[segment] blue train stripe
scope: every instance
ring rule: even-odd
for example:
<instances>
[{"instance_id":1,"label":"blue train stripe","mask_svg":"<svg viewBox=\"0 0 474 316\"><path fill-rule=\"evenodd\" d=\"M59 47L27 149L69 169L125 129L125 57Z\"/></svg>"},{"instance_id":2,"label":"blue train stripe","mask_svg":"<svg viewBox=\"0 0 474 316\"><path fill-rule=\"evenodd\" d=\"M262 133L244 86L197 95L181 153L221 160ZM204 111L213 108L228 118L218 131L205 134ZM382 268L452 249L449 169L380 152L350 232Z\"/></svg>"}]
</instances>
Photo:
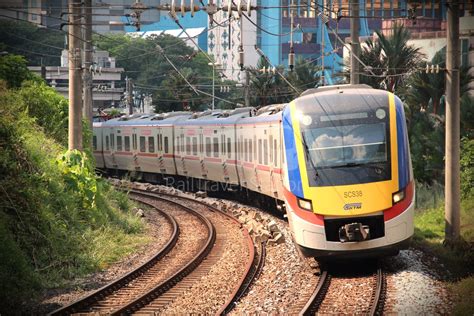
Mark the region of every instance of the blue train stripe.
<instances>
[{"instance_id":1,"label":"blue train stripe","mask_svg":"<svg viewBox=\"0 0 474 316\"><path fill-rule=\"evenodd\" d=\"M285 149L289 182L289 190L295 195L299 197L304 197L300 172L298 161L297 151L295 141L294 130L292 125L290 105L289 105L284 108L282 118L283 126L283 130L285 145Z\"/></svg>"},{"instance_id":2,"label":"blue train stripe","mask_svg":"<svg viewBox=\"0 0 474 316\"><path fill-rule=\"evenodd\" d=\"M398 159L398 171L399 185L399 189L405 188L409 181L409 166L408 145L407 134L403 104L399 98L395 96L396 118L397 129Z\"/></svg>"}]
</instances>

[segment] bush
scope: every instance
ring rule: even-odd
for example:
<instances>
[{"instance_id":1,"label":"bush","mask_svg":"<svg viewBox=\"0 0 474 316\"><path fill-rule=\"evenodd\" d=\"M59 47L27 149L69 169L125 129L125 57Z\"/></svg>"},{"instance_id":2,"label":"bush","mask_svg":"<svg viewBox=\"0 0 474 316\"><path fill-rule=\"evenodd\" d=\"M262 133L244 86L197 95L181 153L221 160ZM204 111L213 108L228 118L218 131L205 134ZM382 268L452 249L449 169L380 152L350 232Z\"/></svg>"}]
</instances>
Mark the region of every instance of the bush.
<instances>
[{"instance_id":1,"label":"bush","mask_svg":"<svg viewBox=\"0 0 474 316\"><path fill-rule=\"evenodd\" d=\"M64 147L48 135L60 135L65 132L59 129L55 132L49 126L46 118L61 117L62 98L49 97L48 89L40 85L27 86L17 91L8 90L5 83L0 82L0 175L0 252L1 256L0 265L0 314L11 312L11 306L19 307L40 288L49 288L67 283L74 278L105 267L114 261L134 251L148 240L140 235L144 224L130 212L131 205L124 194L114 191L110 185L95 176L93 163L88 155L77 151L65 151ZM43 104L48 111L30 111L34 104ZM35 94L33 86L46 93L36 91L37 99L28 97L28 91Z\"/></svg>"},{"instance_id":2,"label":"bush","mask_svg":"<svg viewBox=\"0 0 474 316\"><path fill-rule=\"evenodd\" d=\"M461 170L461 193L463 198L467 198L474 193L474 139L463 138L461 142L461 158L460 162Z\"/></svg>"}]
</instances>

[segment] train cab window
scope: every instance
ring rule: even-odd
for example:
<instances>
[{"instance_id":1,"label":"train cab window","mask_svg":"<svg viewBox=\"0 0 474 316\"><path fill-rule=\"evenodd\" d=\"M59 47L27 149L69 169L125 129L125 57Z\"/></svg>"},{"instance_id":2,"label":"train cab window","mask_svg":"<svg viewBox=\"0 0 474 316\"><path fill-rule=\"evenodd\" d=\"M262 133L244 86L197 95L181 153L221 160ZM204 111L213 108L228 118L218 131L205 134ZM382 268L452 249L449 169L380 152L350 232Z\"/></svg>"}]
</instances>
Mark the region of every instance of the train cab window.
<instances>
[{"instance_id":1,"label":"train cab window","mask_svg":"<svg viewBox=\"0 0 474 316\"><path fill-rule=\"evenodd\" d=\"M169 145L168 147L169 143L168 138L166 135L164 138L164 152L167 153L169 152Z\"/></svg>"},{"instance_id":2,"label":"train cab window","mask_svg":"<svg viewBox=\"0 0 474 316\"><path fill-rule=\"evenodd\" d=\"M197 137L193 137L192 140L192 150L194 156L195 154L195 157L198 153L198 146Z\"/></svg>"},{"instance_id":3,"label":"train cab window","mask_svg":"<svg viewBox=\"0 0 474 316\"><path fill-rule=\"evenodd\" d=\"M111 149L114 150L115 148L115 135L112 133L110 137L111 137L110 139L111 145Z\"/></svg>"},{"instance_id":4,"label":"train cab window","mask_svg":"<svg viewBox=\"0 0 474 316\"><path fill-rule=\"evenodd\" d=\"M269 137L269 152L270 156L269 160L270 164L273 162L273 137L271 134Z\"/></svg>"},{"instance_id":5,"label":"train cab window","mask_svg":"<svg viewBox=\"0 0 474 316\"><path fill-rule=\"evenodd\" d=\"M130 137L128 136L124 136L124 150L126 151L130 151Z\"/></svg>"},{"instance_id":6,"label":"train cab window","mask_svg":"<svg viewBox=\"0 0 474 316\"><path fill-rule=\"evenodd\" d=\"M122 151L122 136L117 136L117 141L116 139L117 147L117 151Z\"/></svg>"},{"instance_id":7,"label":"train cab window","mask_svg":"<svg viewBox=\"0 0 474 316\"><path fill-rule=\"evenodd\" d=\"M249 161L252 162L253 162L253 154L252 143L252 139L249 139Z\"/></svg>"},{"instance_id":8,"label":"train cab window","mask_svg":"<svg viewBox=\"0 0 474 316\"><path fill-rule=\"evenodd\" d=\"M227 150L228 158L231 158L232 151L231 150L231 138L227 138Z\"/></svg>"},{"instance_id":9,"label":"train cab window","mask_svg":"<svg viewBox=\"0 0 474 316\"><path fill-rule=\"evenodd\" d=\"M205 143L206 147L206 156L209 157L211 156L211 139L210 137L206 137Z\"/></svg>"},{"instance_id":10,"label":"train cab window","mask_svg":"<svg viewBox=\"0 0 474 316\"><path fill-rule=\"evenodd\" d=\"M244 160L247 161L248 161L248 140L246 139L244 139Z\"/></svg>"},{"instance_id":11,"label":"train cab window","mask_svg":"<svg viewBox=\"0 0 474 316\"><path fill-rule=\"evenodd\" d=\"M264 151L263 155L264 159L264 165L268 165L268 157L269 159L268 150L268 141L266 138L264 141L264 147L263 145Z\"/></svg>"},{"instance_id":12,"label":"train cab window","mask_svg":"<svg viewBox=\"0 0 474 316\"><path fill-rule=\"evenodd\" d=\"M148 139L148 150L150 153L154 153L155 151L155 145L154 138L153 136L149 136Z\"/></svg>"},{"instance_id":13,"label":"train cab window","mask_svg":"<svg viewBox=\"0 0 474 316\"><path fill-rule=\"evenodd\" d=\"M258 163L261 164L262 164L262 141L260 138L258 141Z\"/></svg>"},{"instance_id":14,"label":"train cab window","mask_svg":"<svg viewBox=\"0 0 474 316\"><path fill-rule=\"evenodd\" d=\"M97 137L95 134L93 137L93 144L92 144L93 146L93 150L97 150Z\"/></svg>"},{"instance_id":15,"label":"train cab window","mask_svg":"<svg viewBox=\"0 0 474 316\"><path fill-rule=\"evenodd\" d=\"M278 156L277 143L277 139L274 139L274 147L273 145L274 153L274 165L277 166L278 166Z\"/></svg>"},{"instance_id":16,"label":"train cab window","mask_svg":"<svg viewBox=\"0 0 474 316\"><path fill-rule=\"evenodd\" d=\"M191 153L191 141L190 137L186 137L186 155L190 155Z\"/></svg>"},{"instance_id":17,"label":"train cab window","mask_svg":"<svg viewBox=\"0 0 474 316\"><path fill-rule=\"evenodd\" d=\"M109 138L108 134L105 138L105 146L106 148L104 149L109 150Z\"/></svg>"},{"instance_id":18,"label":"train cab window","mask_svg":"<svg viewBox=\"0 0 474 316\"><path fill-rule=\"evenodd\" d=\"M218 137L214 137L213 140L213 155L214 157L218 157L219 155L219 139Z\"/></svg>"},{"instance_id":19,"label":"train cab window","mask_svg":"<svg viewBox=\"0 0 474 316\"><path fill-rule=\"evenodd\" d=\"M140 144L140 152L146 152L146 140L145 136L140 136L140 140L139 138Z\"/></svg>"},{"instance_id":20,"label":"train cab window","mask_svg":"<svg viewBox=\"0 0 474 316\"><path fill-rule=\"evenodd\" d=\"M132 134L132 142L133 150L136 150L137 148L137 136L136 134Z\"/></svg>"}]
</instances>

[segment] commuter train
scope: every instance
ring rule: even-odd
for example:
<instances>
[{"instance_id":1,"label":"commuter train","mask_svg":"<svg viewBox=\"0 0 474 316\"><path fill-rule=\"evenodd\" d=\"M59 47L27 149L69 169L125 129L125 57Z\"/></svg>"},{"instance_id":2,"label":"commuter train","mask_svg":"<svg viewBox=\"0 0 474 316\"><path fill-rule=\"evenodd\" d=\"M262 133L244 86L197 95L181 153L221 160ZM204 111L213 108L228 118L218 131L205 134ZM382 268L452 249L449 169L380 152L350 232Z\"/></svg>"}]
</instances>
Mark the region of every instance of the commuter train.
<instances>
[{"instance_id":1,"label":"commuter train","mask_svg":"<svg viewBox=\"0 0 474 316\"><path fill-rule=\"evenodd\" d=\"M242 108L226 111L210 111L199 113L180 112L128 116L94 124L93 148L98 168L110 171L133 172L149 182L167 179L192 179L198 182L200 189L209 190L216 184L229 188L238 188L254 197L259 196L273 199L287 215L293 239L305 255L320 258L337 258L393 255L407 247L413 233L414 193L414 182L403 105L399 98L389 92L373 89L365 85L337 85L308 90L288 104L272 105L256 111L252 108Z\"/></svg>"}]
</instances>

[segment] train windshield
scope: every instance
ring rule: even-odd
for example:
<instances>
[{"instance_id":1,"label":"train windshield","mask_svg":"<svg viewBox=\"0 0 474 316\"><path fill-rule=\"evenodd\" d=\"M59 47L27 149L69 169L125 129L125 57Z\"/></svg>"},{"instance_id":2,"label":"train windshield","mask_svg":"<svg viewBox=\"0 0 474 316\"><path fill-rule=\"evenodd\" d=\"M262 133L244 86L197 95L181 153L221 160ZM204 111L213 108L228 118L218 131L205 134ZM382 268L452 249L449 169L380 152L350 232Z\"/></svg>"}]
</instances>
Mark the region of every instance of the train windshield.
<instances>
[{"instance_id":1,"label":"train windshield","mask_svg":"<svg viewBox=\"0 0 474 316\"><path fill-rule=\"evenodd\" d=\"M323 103L319 103L319 106L303 107L299 113L302 141L305 152L306 165L308 173L310 186L323 186L346 185L382 181L391 179L389 109L387 100L378 100L373 98L369 100L362 100L359 105L356 100L345 100L349 105L345 108L338 102L338 108L327 106L323 107Z\"/></svg>"},{"instance_id":2,"label":"train windshield","mask_svg":"<svg viewBox=\"0 0 474 316\"><path fill-rule=\"evenodd\" d=\"M369 163L378 163L387 161L387 145L385 132L386 128L385 123L339 126L333 126L303 130L303 135L305 142L308 147L309 156L314 164L320 168L344 166L352 166Z\"/></svg>"}]
</instances>

